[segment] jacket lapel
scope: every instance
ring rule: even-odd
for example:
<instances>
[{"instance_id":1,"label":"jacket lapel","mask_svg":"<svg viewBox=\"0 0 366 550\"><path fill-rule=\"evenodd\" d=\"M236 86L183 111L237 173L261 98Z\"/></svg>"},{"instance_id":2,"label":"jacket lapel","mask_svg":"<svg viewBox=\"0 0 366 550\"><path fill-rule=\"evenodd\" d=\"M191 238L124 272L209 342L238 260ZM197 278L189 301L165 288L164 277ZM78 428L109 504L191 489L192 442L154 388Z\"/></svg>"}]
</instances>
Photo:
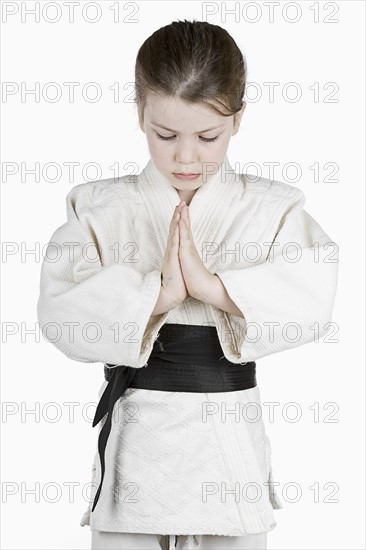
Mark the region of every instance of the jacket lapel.
<instances>
[{"instance_id":1,"label":"jacket lapel","mask_svg":"<svg viewBox=\"0 0 366 550\"><path fill-rule=\"evenodd\" d=\"M219 231L224 225L232 219L231 212L236 211L235 204L238 208L238 201L243 192L243 187L239 175L235 173L228 160L226 156L217 173L209 177L195 193L189 206L189 210L191 225L191 230L197 250L202 258L202 246L208 242L220 243L220 233L225 235L225 231ZM160 249L163 257L166 249L170 222L175 208L180 202L178 191L174 188L166 177L162 175L151 158L138 177L138 189L141 195L157 237Z\"/></svg>"}]
</instances>

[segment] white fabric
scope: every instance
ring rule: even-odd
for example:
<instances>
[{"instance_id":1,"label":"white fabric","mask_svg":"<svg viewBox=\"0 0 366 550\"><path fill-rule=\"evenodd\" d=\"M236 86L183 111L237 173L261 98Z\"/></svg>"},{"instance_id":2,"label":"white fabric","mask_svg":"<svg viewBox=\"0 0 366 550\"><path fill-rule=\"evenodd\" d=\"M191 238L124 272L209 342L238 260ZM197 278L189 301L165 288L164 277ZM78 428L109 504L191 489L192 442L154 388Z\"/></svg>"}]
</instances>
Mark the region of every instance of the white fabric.
<instances>
[{"instance_id":1,"label":"white fabric","mask_svg":"<svg viewBox=\"0 0 366 550\"><path fill-rule=\"evenodd\" d=\"M195 535L181 536L169 535L163 536L159 535L114 533L92 531L92 541L91 550L120 550L124 549L133 550L195 550L267 550L267 533L237 537L229 537L205 535Z\"/></svg>"},{"instance_id":2,"label":"white fabric","mask_svg":"<svg viewBox=\"0 0 366 550\"><path fill-rule=\"evenodd\" d=\"M189 206L192 232L197 249L208 270L218 275L243 314L242 318L189 297L176 309L151 317L160 289L160 274L173 210L180 200L178 193L150 160L141 174L76 185L67 196L67 222L53 233L48 253L59 253L55 261L46 261L42 264L38 317L46 338L70 359L90 363L100 362L144 368L163 323L174 323L215 326L225 356L229 361L239 364L305 344L326 334L329 329L337 283L337 251L332 255L331 239L304 209L305 196L300 189L281 182L235 174L226 157L218 172L198 189ZM260 394L258 386L248 390L220 393L163 392L129 388L117 403L106 451L106 471L101 494L94 513L89 512L100 478L100 462L96 451L92 471L91 501L80 522L94 530L129 533L184 534L236 536L268 532L276 526L272 510L283 507L273 485L270 444L260 413ZM299 259L283 255L283 247L295 241ZM202 408L210 408L206 423L202 419ZM203 487L212 491L205 499L202 495ZM251 261L255 250L260 252L257 262ZM75 243L75 255L70 257L71 243ZM107 385L105 380L99 391L99 398ZM224 409L236 412L222 416Z\"/></svg>"}]
</instances>

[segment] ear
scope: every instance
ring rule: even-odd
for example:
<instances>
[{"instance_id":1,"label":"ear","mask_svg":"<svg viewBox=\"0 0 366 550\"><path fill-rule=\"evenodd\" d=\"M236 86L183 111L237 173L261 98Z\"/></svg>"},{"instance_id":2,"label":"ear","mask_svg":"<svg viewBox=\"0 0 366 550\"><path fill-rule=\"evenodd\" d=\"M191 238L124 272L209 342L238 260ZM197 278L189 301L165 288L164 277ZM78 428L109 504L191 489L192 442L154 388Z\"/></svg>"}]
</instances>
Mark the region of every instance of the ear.
<instances>
[{"instance_id":1,"label":"ear","mask_svg":"<svg viewBox=\"0 0 366 550\"><path fill-rule=\"evenodd\" d=\"M234 115L233 127L232 136L236 134L238 132L243 114L246 107L246 103L244 100L242 108Z\"/></svg>"},{"instance_id":2,"label":"ear","mask_svg":"<svg viewBox=\"0 0 366 550\"><path fill-rule=\"evenodd\" d=\"M142 132L146 134L145 129L144 112L145 110L140 103L137 103L136 106L137 111L138 125Z\"/></svg>"},{"instance_id":3,"label":"ear","mask_svg":"<svg viewBox=\"0 0 366 550\"><path fill-rule=\"evenodd\" d=\"M147 133L145 131L144 125L144 121L139 118L139 126L143 133Z\"/></svg>"}]
</instances>

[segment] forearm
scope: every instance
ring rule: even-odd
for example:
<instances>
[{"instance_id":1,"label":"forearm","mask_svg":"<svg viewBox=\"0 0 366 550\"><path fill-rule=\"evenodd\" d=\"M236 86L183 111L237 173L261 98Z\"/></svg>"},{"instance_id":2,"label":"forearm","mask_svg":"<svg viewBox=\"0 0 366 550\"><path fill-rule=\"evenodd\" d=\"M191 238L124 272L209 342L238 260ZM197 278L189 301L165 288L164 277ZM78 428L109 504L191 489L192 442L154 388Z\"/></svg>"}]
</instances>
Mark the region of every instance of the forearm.
<instances>
[{"instance_id":1,"label":"forearm","mask_svg":"<svg viewBox=\"0 0 366 550\"><path fill-rule=\"evenodd\" d=\"M213 274L210 283L207 288L207 293L203 300L206 303L214 306L222 310L235 315L239 317L244 318L242 313L230 297L223 283L218 275Z\"/></svg>"},{"instance_id":2,"label":"forearm","mask_svg":"<svg viewBox=\"0 0 366 550\"><path fill-rule=\"evenodd\" d=\"M240 310L232 300L229 295L219 276L215 274L211 278L210 283L207 287L207 291L206 295L199 298L203 302L210 304L222 310L240 317L244 318ZM164 288L161 285L159 296L151 315L157 315L168 311L176 307L178 304L173 302L171 298L167 294Z\"/></svg>"}]
</instances>

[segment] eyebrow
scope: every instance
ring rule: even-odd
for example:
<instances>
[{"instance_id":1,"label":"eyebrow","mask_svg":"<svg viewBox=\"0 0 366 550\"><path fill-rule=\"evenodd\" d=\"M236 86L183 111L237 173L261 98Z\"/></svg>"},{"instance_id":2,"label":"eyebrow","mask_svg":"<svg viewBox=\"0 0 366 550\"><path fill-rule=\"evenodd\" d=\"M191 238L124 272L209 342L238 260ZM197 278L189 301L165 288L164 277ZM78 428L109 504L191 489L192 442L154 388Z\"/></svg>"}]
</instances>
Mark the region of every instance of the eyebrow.
<instances>
[{"instance_id":1,"label":"eyebrow","mask_svg":"<svg viewBox=\"0 0 366 550\"><path fill-rule=\"evenodd\" d=\"M168 131L170 131L174 133L178 133L177 131L166 127L159 124L153 121L151 121L151 124L158 126L158 127ZM203 133L213 130L223 127L223 125L220 126L211 128L209 128L196 133L198 134Z\"/></svg>"}]
</instances>

